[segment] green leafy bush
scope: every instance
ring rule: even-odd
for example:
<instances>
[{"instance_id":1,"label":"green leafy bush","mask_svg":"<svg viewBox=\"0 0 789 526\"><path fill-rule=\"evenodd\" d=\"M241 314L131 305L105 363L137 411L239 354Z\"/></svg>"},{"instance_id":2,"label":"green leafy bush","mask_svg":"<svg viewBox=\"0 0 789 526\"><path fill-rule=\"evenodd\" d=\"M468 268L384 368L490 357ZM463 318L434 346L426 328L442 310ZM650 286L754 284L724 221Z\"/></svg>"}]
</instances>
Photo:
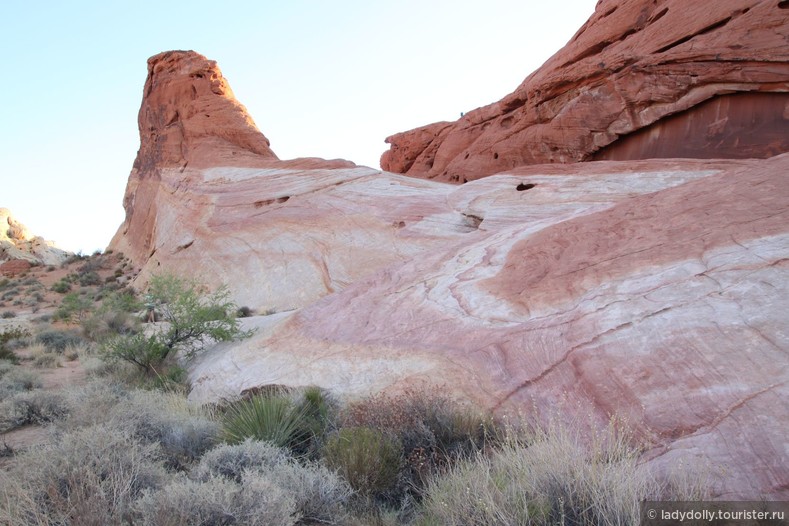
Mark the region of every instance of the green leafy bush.
<instances>
[{"instance_id":1,"label":"green leafy bush","mask_svg":"<svg viewBox=\"0 0 789 526\"><path fill-rule=\"evenodd\" d=\"M402 445L398 439L375 429L363 427L341 428L337 434L329 438L323 449L323 457L328 467L336 471L360 494L372 497L387 497L395 488L403 459Z\"/></svg>"},{"instance_id":2,"label":"green leafy bush","mask_svg":"<svg viewBox=\"0 0 789 526\"><path fill-rule=\"evenodd\" d=\"M71 284L67 279L62 279L52 285L51 290L58 293L63 294L68 293L71 289Z\"/></svg>"},{"instance_id":3,"label":"green leafy bush","mask_svg":"<svg viewBox=\"0 0 789 526\"><path fill-rule=\"evenodd\" d=\"M154 308L163 323L158 324L145 333L121 335L105 342L105 349L110 357L127 361L146 371L156 373L156 369L172 355L179 353L188 360L204 349L207 340L226 341L247 337L252 333L242 331L234 315L237 309L225 287L213 292L205 292L203 286L193 281L186 281L166 274L151 278L146 302Z\"/></svg>"},{"instance_id":4,"label":"green leafy bush","mask_svg":"<svg viewBox=\"0 0 789 526\"><path fill-rule=\"evenodd\" d=\"M69 323L80 322L87 317L93 308L93 303L90 299L75 292L71 292L64 295L60 305L55 312L55 319Z\"/></svg>"},{"instance_id":5,"label":"green leafy bush","mask_svg":"<svg viewBox=\"0 0 789 526\"><path fill-rule=\"evenodd\" d=\"M16 313L13 311L9 311L11 310L7 311L4 311L2 314L2 318L5 319L9 319L14 318L16 317Z\"/></svg>"}]
</instances>

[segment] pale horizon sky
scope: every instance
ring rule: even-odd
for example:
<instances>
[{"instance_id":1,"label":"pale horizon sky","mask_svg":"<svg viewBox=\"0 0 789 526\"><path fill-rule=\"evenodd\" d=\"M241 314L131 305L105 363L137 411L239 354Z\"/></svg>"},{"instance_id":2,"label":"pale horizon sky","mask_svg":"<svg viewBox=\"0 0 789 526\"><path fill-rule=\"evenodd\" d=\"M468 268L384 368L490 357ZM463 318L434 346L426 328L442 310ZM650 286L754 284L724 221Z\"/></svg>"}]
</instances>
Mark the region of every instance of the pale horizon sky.
<instances>
[{"instance_id":1,"label":"pale horizon sky","mask_svg":"<svg viewBox=\"0 0 789 526\"><path fill-rule=\"evenodd\" d=\"M280 159L304 157L345 158L377 169L386 136L437 121L457 119L461 113L497 101L513 90L531 73L560 49L592 14L597 0L569 0L549 3L508 0L471 1L405 0L394 2L362 0L268 2L230 1L221 4L202 0L117 2L44 0L40 2L4 2L0 7L0 28L5 74L0 90L4 102L0 146L3 170L0 206L7 208L33 232L68 250L88 253L105 248L124 218L122 201L127 179L139 145L137 118L149 56L171 49L192 49L216 61L240 102L244 104Z\"/></svg>"}]
</instances>

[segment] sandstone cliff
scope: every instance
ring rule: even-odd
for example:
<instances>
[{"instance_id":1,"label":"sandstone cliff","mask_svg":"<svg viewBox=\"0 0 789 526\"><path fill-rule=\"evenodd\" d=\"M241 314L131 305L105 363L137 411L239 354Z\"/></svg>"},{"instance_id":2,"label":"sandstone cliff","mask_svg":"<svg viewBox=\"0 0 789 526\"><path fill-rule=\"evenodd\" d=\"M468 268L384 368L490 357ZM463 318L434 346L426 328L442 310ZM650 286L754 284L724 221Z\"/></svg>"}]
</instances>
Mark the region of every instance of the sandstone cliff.
<instances>
[{"instance_id":1,"label":"sandstone cliff","mask_svg":"<svg viewBox=\"0 0 789 526\"><path fill-rule=\"evenodd\" d=\"M784 314L789 308L789 153L762 160L661 160L537 165L512 169L460 186L382 172L344 161L278 160L230 92L215 65L194 52L174 52L151 58L140 120L141 146L125 196L127 217L109 247L127 253L143 269L135 285L142 286L151 273L165 271L200 277L211 284L228 283L236 301L266 314L243 321L259 330L252 339L215 346L190 368L193 400L211 401L265 384L318 385L346 398L412 386L435 386L500 413L529 412L539 418L588 418L601 424L614 414L624 415L651 446L642 459L647 467L668 471L679 460L709 471L717 498L789 498L789 459L786 438L789 427L789 332ZM209 107L220 111L222 127L197 127L196 114L218 116Z\"/></svg>"},{"instance_id":2,"label":"sandstone cliff","mask_svg":"<svg viewBox=\"0 0 789 526\"><path fill-rule=\"evenodd\" d=\"M566 45L503 100L467 113L459 121L436 123L386 138L391 148L380 158L383 170L443 181L465 182L525 164L578 162L597 159L694 158L762 158L789 151L789 32L786 2L777 0L725 0L713 2L688 2L684 0L600 0L592 17Z\"/></svg>"},{"instance_id":3,"label":"sandstone cliff","mask_svg":"<svg viewBox=\"0 0 789 526\"><path fill-rule=\"evenodd\" d=\"M398 221L433 211L437 206L431 193L437 185L400 176L380 177L381 172L346 161L315 159L278 160L269 144L235 96L215 63L194 52L172 51L149 58L139 123L141 145L131 173L124 198L126 218L108 247L123 253L142 269L136 285L142 286L151 273L166 271L197 276L212 285L228 283L238 302L259 310L298 308L396 260L404 260L429 247L434 237L458 235L453 224L419 238L403 232ZM380 207L382 195L387 194L388 207ZM414 197L417 191L424 191L426 196ZM453 220L463 223L462 215Z\"/></svg>"}]
</instances>

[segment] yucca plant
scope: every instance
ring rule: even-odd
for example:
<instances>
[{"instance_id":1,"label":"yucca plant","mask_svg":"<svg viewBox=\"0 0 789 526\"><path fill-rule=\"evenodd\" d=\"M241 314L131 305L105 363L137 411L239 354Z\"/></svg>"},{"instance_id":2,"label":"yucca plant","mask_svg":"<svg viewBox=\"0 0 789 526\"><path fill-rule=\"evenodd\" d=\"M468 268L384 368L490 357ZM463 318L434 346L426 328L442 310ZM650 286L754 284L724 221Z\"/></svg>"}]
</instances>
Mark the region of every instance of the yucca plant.
<instances>
[{"instance_id":1,"label":"yucca plant","mask_svg":"<svg viewBox=\"0 0 789 526\"><path fill-rule=\"evenodd\" d=\"M307 412L305 406L299 407L294 405L290 399L281 395L256 395L247 400L240 401L229 408L226 414L223 428L224 440L231 444L238 444L249 438L270 442L281 447L297 448L309 438L309 434L306 429Z\"/></svg>"}]
</instances>

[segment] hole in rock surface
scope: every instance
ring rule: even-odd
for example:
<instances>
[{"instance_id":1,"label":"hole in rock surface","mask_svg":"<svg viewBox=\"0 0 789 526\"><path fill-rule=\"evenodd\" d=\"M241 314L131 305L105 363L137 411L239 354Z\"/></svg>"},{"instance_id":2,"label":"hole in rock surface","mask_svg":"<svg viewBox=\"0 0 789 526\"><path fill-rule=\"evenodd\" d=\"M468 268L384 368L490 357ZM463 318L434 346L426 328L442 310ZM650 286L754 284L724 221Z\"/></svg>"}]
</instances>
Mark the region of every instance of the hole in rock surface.
<instances>
[{"instance_id":1,"label":"hole in rock surface","mask_svg":"<svg viewBox=\"0 0 789 526\"><path fill-rule=\"evenodd\" d=\"M537 185L536 184L530 183L521 183L517 185L516 190L519 191L525 191L533 188Z\"/></svg>"}]
</instances>

